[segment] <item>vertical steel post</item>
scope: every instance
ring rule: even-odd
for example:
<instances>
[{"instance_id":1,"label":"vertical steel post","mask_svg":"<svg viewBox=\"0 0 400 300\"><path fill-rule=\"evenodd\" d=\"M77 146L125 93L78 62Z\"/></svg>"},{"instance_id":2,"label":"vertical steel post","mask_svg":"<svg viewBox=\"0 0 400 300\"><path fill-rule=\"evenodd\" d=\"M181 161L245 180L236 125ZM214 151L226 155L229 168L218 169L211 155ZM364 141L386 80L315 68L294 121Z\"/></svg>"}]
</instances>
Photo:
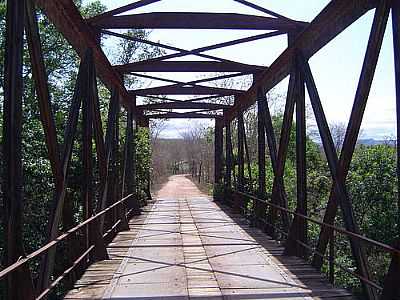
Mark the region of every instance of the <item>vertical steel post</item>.
<instances>
[{"instance_id":1,"label":"vertical steel post","mask_svg":"<svg viewBox=\"0 0 400 300\"><path fill-rule=\"evenodd\" d=\"M238 190L243 191L244 191L245 180L244 177L244 142L243 131L242 129L244 125L243 113L240 113L238 117L237 124L238 124L237 128L238 148Z\"/></svg>"},{"instance_id":2,"label":"vertical steel post","mask_svg":"<svg viewBox=\"0 0 400 300\"><path fill-rule=\"evenodd\" d=\"M232 189L232 150L231 129L231 122L229 121L225 123L226 133L226 148L225 146L226 154L226 163L225 184L225 195L224 195L226 204L227 203L231 203Z\"/></svg>"},{"instance_id":3,"label":"vertical steel post","mask_svg":"<svg viewBox=\"0 0 400 300\"><path fill-rule=\"evenodd\" d=\"M134 176L135 178L134 162L135 158L134 154L134 140L133 117L133 113L130 109L127 113L126 134L124 157L123 185L124 196L131 194L135 195L128 201L128 208L132 210L132 215L140 215L140 204L135 194L135 183Z\"/></svg>"},{"instance_id":4,"label":"vertical steel post","mask_svg":"<svg viewBox=\"0 0 400 300\"><path fill-rule=\"evenodd\" d=\"M360 232L355 219L352 205L348 198L344 180L345 179L339 176L339 162L327 121L309 64L305 60L300 52L297 57L301 66L307 87L311 103L314 113L325 153L327 158L328 164L333 181L336 194L338 198L340 206L342 210L343 218L346 229L357 234ZM360 241L349 236L352 253L356 263L359 274L364 277L370 279L370 274L368 264L364 248ZM375 289L363 281L361 281L366 299L377 299L377 294Z\"/></svg>"},{"instance_id":5,"label":"vertical steel post","mask_svg":"<svg viewBox=\"0 0 400 300\"><path fill-rule=\"evenodd\" d=\"M371 31L360 77L345 137L340 155L338 176L343 179L346 178L357 141L358 136L370 90L376 67L386 27L390 8L389 1L384 0L379 3L377 10L376 9ZM329 224L333 224L335 219L339 202L338 203L334 187L332 187L326 211L324 217L323 222ZM332 230L327 227L322 227L316 249L320 253L325 253ZM323 260L320 256L314 255L312 264L318 268L322 268Z\"/></svg>"},{"instance_id":6,"label":"vertical steel post","mask_svg":"<svg viewBox=\"0 0 400 300\"><path fill-rule=\"evenodd\" d=\"M398 191L400 191L400 3L397 1L392 1L392 17L393 39L394 60L395 72L395 78L396 100L396 110L397 132L397 179ZM398 233L400 237L400 193L398 193Z\"/></svg>"},{"instance_id":7,"label":"vertical steel post","mask_svg":"<svg viewBox=\"0 0 400 300\"><path fill-rule=\"evenodd\" d=\"M23 80L22 70L23 64L23 39L25 8L25 0L19 1L7 0L5 49L4 76L3 132L3 147L4 173L3 177L4 181L3 185L4 197L4 225L6 236L6 244L4 261L6 265L10 265L16 262L21 256L25 256L22 236L23 212L23 191L22 187L23 181L22 168L22 139L21 135L22 127L22 114ZM34 298L34 293L31 273L27 265L18 269L7 277L7 295L9 299L14 299L18 300Z\"/></svg>"},{"instance_id":8,"label":"vertical steel post","mask_svg":"<svg viewBox=\"0 0 400 300\"><path fill-rule=\"evenodd\" d=\"M214 200L219 201L221 186L222 177L223 163L223 121L220 117L215 119L214 143Z\"/></svg>"},{"instance_id":9,"label":"vertical steel post","mask_svg":"<svg viewBox=\"0 0 400 300\"><path fill-rule=\"evenodd\" d=\"M304 80L301 72L297 67L295 96L296 102L296 156L297 196L296 212L307 216L307 183L306 160L306 129L305 106L305 95ZM286 242L285 249L285 255L295 255L301 257L306 257L307 253L307 249L300 243L308 244L307 233L307 221L303 218L296 216L293 219Z\"/></svg>"},{"instance_id":10,"label":"vertical steel post","mask_svg":"<svg viewBox=\"0 0 400 300\"><path fill-rule=\"evenodd\" d=\"M266 156L265 122L264 114L265 108L265 96L263 91L260 87L257 92L257 103L258 109L257 113L258 129L258 197L261 199L266 199L266 161L265 154ZM261 226L265 227L262 221L267 221L265 220L266 214L266 205L256 202L255 207L256 212L255 215L256 219L255 222L256 226Z\"/></svg>"},{"instance_id":11,"label":"vertical steel post","mask_svg":"<svg viewBox=\"0 0 400 300\"><path fill-rule=\"evenodd\" d=\"M92 147L92 135L93 111L91 98L92 90L92 84L91 80L93 75L92 72L92 52L89 48L85 56L85 60L87 63L85 71L87 80L85 83L86 89L84 89L85 95L83 98L82 125L82 153L83 175L82 181L83 213L83 219L86 220L93 214L93 174L92 170L93 166L92 162L93 158ZM85 249L88 249L90 245L89 229L90 225L86 225L84 232L84 237Z\"/></svg>"},{"instance_id":12,"label":"vertical steel post","mask_svg":"<svg viewBox=\"0 0 400 300\"><path fill-rule=\"evenodd\" d=\"M397 131L397 183L400 189L400 116L400 3L397 1L392 1L392 16L393 38L393 43L395 66L395 75L396 97L396 109ZM393 252L390 266L384 282L382 294L380 299L383 300L400 299L400 287L399 283L400 271L400 256ZM400 235L400 196L399 194L398 203L398 212L399 216L398 229ZM400 243L399 240L395 246L398 249L400 249Z\"/></svg>"}]
</instances>

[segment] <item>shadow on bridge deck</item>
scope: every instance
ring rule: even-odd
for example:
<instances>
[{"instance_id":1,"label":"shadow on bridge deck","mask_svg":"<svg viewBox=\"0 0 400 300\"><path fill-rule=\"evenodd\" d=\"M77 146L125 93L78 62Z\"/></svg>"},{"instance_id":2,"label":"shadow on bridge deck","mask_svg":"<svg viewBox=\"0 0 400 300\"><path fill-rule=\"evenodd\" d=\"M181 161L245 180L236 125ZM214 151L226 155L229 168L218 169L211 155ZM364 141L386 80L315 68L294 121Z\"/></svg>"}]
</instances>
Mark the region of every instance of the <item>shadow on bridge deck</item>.
<instances>
[{"instance_id":1,"label":"shadow on bridge deck","mask_svg":"<svg viewBox=\"0 0 400 300\"><path fill-rule=\"evenodd\" d=\"M324 277L303 260L293 257L283 256L283 248L259 230L248 226L245 220L238 215L231 214L223 207L218 206L198 190L190 180L183 176L174 176L158 191L156 202L145 209L145 214L130 221L130 231L120 233L108 247L111 260L99 262L91 266L64 299L293 299L354 299L349 292L332 287Z\"/></svg>"}]
</instances>

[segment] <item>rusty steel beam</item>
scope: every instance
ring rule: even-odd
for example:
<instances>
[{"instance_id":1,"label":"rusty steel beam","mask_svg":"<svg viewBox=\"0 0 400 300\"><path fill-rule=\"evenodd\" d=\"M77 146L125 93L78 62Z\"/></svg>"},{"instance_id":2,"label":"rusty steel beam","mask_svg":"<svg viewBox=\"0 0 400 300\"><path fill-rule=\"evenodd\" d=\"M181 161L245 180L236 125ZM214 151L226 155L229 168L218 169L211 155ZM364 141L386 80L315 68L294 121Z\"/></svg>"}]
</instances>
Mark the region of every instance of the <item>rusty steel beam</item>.
<instances>
[{"instance_id":1,"label":"rusty steel beam","mask_svg":"<svg viewBox=\"0 0 400 300\"><path fill-rule=\"evenodd\" d=\"M297 75L295 93L296 105L296 169L297 185L296 183L297 195L296 212L303 215L307 215L307 179L306 156L306 127L305 104L305 95L304 80L302 75L297 66L296 68ZM307 220L294 215L292 223L285 244L285 249L284 251L285 255L302 257L305 258L307 254L307 249L298 242L308 245L307 234Z\"/></svg>"},{"instance_id":2,"label":"rusty steel beam","mask_svg":"<svg viewBox=\"0 0 400 300\"><path fill-rule=\"evenodd\" d=\"M269 90L289 75L290 69L290 63L296 49L300 49L307 60L368 11L376 6L378 0L367 0L363 1L353 0L332 0L322 11L302 32L296 39L293 44L284 51L272 64L269 69L261 73L260 78L251 86L247 92L242 95L234 106L226 112L226 118L230 120L234 119L240 111L243 111L255 103L257 96L257 91L258 87L262 87L265 91Z\"/></svg>"},{"instance_id":3,"label":"rusty steel beam","mask_svg":"<svg viewBox=\"0 0 400 300\"><path fill-rule=\"evenodd\" d=\"M257 144L258 152L257 150L258 162L258 187L257 194L260 199L265 199L266 195L266 148L265 127L264 108L265 95L264 97L263 92L260 88L257 95ZM260 228L265 229L266 205L257 201L256 201L254 205L255 214L256 218L255 222L255 226Z\"/></svg>"},{"instance_id":4,"label":"rusty steel beam","mask_svg":"<svg viewBox=\"0 0 400 300\"><path fill-rule=\"evenodd\" d=\"M123 83L121 76L112 68L111 64L103 52L96 37L97 35L89 25L85 21L80 14L75 4L71 1L34 0L36 4L40 7L55 27L67 40L75 50L80 57L83 58L87 48L92 48L98 76L110 91L114 87L116 87L121 95L120 99L125 108L134 110L134 105L132 105L131 97L128 93Z\"/></svg>"},{"instance_id":5,"label":"rusty steel beam","mask_svg":"<svg viewBox=\"0 0 400 300\"><path fill-rule=\"evenodd\" d=\"M244 123L243 121L242 127L244 143L245 154L247 163L248 178L251 185L252 183L252 177L251 166L251 162L249 148L248 142L246 134L246 128Z\"/></svg>"},{"instance_id":6,"label":"rusty steel beam","mask_svg":"<svg viewBox=\"0 0 400 300\"><path fill-rule=\"evenodd\" d=\"M223 121L220 117L215 119L214 141L214 184L222 184L223 160Z\"/></svg>"},{"instance_id":7,"label":"rusty steel beam","mask_svg":"<svg viewBox=\"0 0 400 300\"><path fill-rule=\"evenodd\" d=\"M245 6L252 8L256 10L267 14L271 16L293 22L297 22L299 21L295 21L288 18L275 12L260 6L245 0L232 0L239 3Z\"/></svg>"},{"instance_id":8,"label":"rusty steel beam","mask_svg":"<svg viewBox=\"0 0 400 300\"><path fill-rule=\"evenodd\" d=\"M244 122L243 111L239 116L237 120L237 136L238 146L237 150L238 172L238 187L237 185L238 190L243 192L244 190L244 185L245 181L244 170L244 131L243 133Z\"/></svg>"},{"instance_id":9,"label":"rusty steel beam","mask_svg":"<svg viewBox=\"0 0 400 300\"><path fill-rule=\"evenodd\" d=\"M316 120L317 125L321 138L334 186L338 201L342 211L343 219L346 229L347 230L356 234L360 233L354 214L352 204L348 197L344 178L339 175L340 167L338 158L330 131L317 89L309 64L308 64L300 52L296 55L305 80L309 96ZM368 263L365 251L359 240L349 237L351 249L357 268L358 274L364 278L370 280L371 276L368 267ZM364 292L364 297L369 300L373 300L377 299L377 291L372 287L363 281L361 282Z\"/></svg>"},{"instance_id":10,"label":"rusty steel beam","mask_svg":"<svg viewBox=\"0 0 400 300\"><path fill-rule=\"evenodd\" d=\"M112 146L114 135L115 128L116 124L116 117L119 105L118 97L119 97L117 90L114 88L111 92L111 96L108 107L107 128L105 138L105 162L107 169L106 176L107 177L103 178L105 184L100 186L100 198L97 204L97 212L104 210L107 206L107 202L109 193L110 185L110 176L112 176L112 166L111 162L112 158ZM99 223L99 231L102 232L104 231L105 216L101 216Z\"/></svg>"},{"instance_id":11,"label":"rusty steel beam","mask_svg":"<svg viewBox=\"0 0 400 300\"><path fill-rule=\"evenodd\" d=\"M220 88L204 86L196 86L188 87L180 85L170 85L168 86L164 86L152 88L134 90L130 91L131 95L141 96L152 95L214 95L216 94L226 96L239 94L244 91L239 90Z\"/></svg>"},{"instance_id":12,"label":"rusty steel beam","mask_svg":"<svg viewBox=\"0 0 400 300\"><path fill-rule=\"evenodd\" d=\"M155 3L160 1L162 0L141 0L136 2L122 6L117 8L103 13L90 18L87 21L91 23L98 21L105 18L123 13L127 11L133 10L139 8Z\"/></svg>"},{"instance_id":13,"label":"rusty steel beam","mask_svg":"<svg viewBox=\"0 0 400 300\"><path fill-rule=\"evenodd\" d=\"M122 188L123 196L131 194L135 194L136 190L135 181L135 172L134 139L133 117L132 113L128 112L127 114L126 127L126 133L124 155L124 160L122 182ZM136 196L127 203L129 209L132 209L132 215L140 215L141 213L139 200ZM129 229L129 226L126 227Z\"/></svg>"},{"instance_id":14,"label":"rusty steel beam","mask_svg":"<svg viewBox=\"0 0 400 300\"><path fill-rule=\"evenodd\" d=\"M23 42L25 7L25 1L21 1L7 0L6 23L5 46L4 75L3 131L2 146L4 166L3 167L3 195L4 215L2 219L4 226L5 240L4 262L5 266L9 266L16 262L25 256L22 233L23 219L23 203L22 144L22 118L23 96ZM9 275L6 282L6 291L8 299L12 299L21 300L26 299L30 300L35 298L32 277L29 267L26 265Z\"/></svg>"},{"instance_id":15,"label":"rusty steel beam","mask_svg":"<svg viewBox=\"0 0 400 300\"><path fill-rule=\"evenodd\" d=\"M400 4L398 1L392 3L392 21L393 39L394 61L395 70L396 94L396 113L397 135L397 182L398 190L400 190ZM398 193L398 234L400 234L400 193Z\"/></svg>"},{"instance_id":16,"label":"rusty steel beam","mask_svg":"<svg viewBox=\"0 0 400 300\"><path fill-rule=\"evenodd\" d=\"M150 13L136 14L130 15L112 16L92 21L91 23L99 28L116 29L125 29L129 28L142 29L231 29L254 30L275 30L290 31L304 25L294 22L275 18L259 16L231 13L210 13L188 12L154 12Z\"/></svg>"},{"instance_id":17,"label":"rusty steel beam","mask_svg":"<svg viewBox=\"0 0 400 300\"><path fill-rule=\"evenodd\" d=\"M224 202L229 203L231 203L231 198L230 200L231 195L232 185L232 171L233 159L232 138L232 132L231 125L232 125L230 121L226 122L225 123L225 150L226 164L224 180Z\"/></svg>"},{"instance_id":18,"label":"rusty steel beam","mask_svg":"<svg viewBox=\"0 0 400 300\"><path fill-rule=\"evenodd\" d=\"M191 51L180 51L180 52L162 56L134 63L132 64L139 64L148 63L170 59L174 58L183 57L189 55L198 55L203 52L219 49L232 46L241 44L255 41L277 36L281 35L286 32L278 30L270 32L242 38L232 40L211 45L190 50ZM227 62L232 62L228 60L222 60L216 57L215 59Z\"/></svg>"},{"instance_id":19,"label":"rusty steel beam","mask_svg":"<svg viewBox=\"0 0 400 300\"><path fill-rule=\"evenodd\" d=\"M159 103L142 105L138 105L137 108L142 110L163 109L206 109L213 110L226 109L230 107L229 105L216 104L212 103L187 102L169 102L167 103Z\"/></svg>"},{"instance_id":20,"label":"rusty steel beam","mask_svg":"<svg viewBox=\"0 0 400 300\"><path fill-rule=\"evenodd\" d=\"M379 7L376 11L370 35L366 53L364 60L349 122L344 140L339 162L339 177L346 178L357 141L365 110L380 51L386 27L389 11L388 5L387 1L382 1ZM334 187L332 187L326 211L324 217L324 222L330 224L334 223L338 205L335 194ZM329 239L333 232L325 227L321 229L320 234L316 250L320 253L325 253ZM319 269L322 265L322 258L315 254L313 260L313 265Z\"/></svg>"},{"instance_id":21,"label":"rusty steel beam","mask_svg":"<svg viewBox=\"0 0 400 300\"><path fill-rule=\"evenodd\" d=\"M92 49L88 47L85 59L87 62L87 78L86 78L83 101L82 119L83 141L82 140L83 150L84 190L83 188L88 217L94 216L95 212L94 164L92 160L93 156L93 137L96 141L96 150L98 155L99 173L100 176L105 176L106 171L105 160L105 152L100 112L100 104L99 104L96 73ZM103 237L103 232L99 232L99 220L96 220L88 225L88 230L88 250L91 246L95 246L94 251L91 251L90 258L92 262L102 260L109 259Z\"/></svg>"},{"instance_id":22,"label":"rusty steel beam","mask_svg":"<svg viewBox=\"0 0 400 300\"><path fill-rule=\"evenodd\" d=\"M213 119L222 117L222 115L208 114L204 114L193 112L185 113L181 113L169 112L168 113L164 113L148 115L145 116L149 119L174 119L181 118L200 119Z\"/></svg>"},{"instance_id":23,"label":"rusty steel beam","mask_svg":"<svg viewBox=\"0 0 400 300\"><path fill-rule=\"evenodd\" d=\"M156 47L158 47L164 49L175 51L180 53L180 56L191 55L191 54L200 57L213 60L229 63L240 65L242 65L241 63L225 59L210 55L201 53L200 52L196 53L194 53L192 49L191 51L176 47L169 45L163 44L159 42L155 42L139 38L125 34L122 34L106 30L100 30L101 33L121 38L129 40L135 42L142 43ZM151 61L147 60L148 64Z\"/></svg>"},{"instance_id":24,"label":"rusty steel beam","mask_svg":"<svg viewBox=\"0 0 400 300\"><path fill-rule=\"evenodd\" d=\"M121 73L140 72L253 72L259 70L264 70L266 67L260 66L252 65L228 62L206 61L154 61L146 63L147 62L132 63L121 65L115 65L114 69Z\"/></svg>"}]
</instances>

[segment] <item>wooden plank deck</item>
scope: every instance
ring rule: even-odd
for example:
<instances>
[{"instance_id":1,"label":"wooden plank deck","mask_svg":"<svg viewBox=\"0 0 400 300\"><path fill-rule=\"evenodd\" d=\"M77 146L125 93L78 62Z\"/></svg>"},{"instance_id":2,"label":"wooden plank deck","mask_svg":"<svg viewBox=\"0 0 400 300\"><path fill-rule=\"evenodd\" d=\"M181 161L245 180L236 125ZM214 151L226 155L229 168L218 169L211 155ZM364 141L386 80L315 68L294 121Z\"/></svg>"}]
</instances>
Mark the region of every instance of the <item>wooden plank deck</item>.
<instances>
[{"instance_id":1,"label":"wooden plank deck","mask_svg":"<svg viewBox=\"0 0 400 300\"><path fill-rule=\"evenodd\" d=\"M147 214L130 222L131 231L120 233L109 247L112 260L97 263L90 267L65 299L233 299L332 299L354 299L348 291L332 287L325 278L304 261L298 258L282 256L283 248L257 229L248 227L240 216L227 213L199 191L191 181L182 176L174 176L157 195L157 200Z\"/></svg>"}]
</instances>

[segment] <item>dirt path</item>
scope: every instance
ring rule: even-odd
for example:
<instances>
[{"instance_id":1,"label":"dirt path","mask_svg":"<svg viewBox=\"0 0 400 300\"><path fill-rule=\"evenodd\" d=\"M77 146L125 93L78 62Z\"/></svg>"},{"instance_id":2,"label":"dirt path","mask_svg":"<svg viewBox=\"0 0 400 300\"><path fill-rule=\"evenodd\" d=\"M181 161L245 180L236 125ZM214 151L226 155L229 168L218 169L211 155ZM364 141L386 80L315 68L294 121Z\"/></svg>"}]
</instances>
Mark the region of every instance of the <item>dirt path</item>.
<instances>
[{"instance_id":1,"label":"dirt path","mask_svg":"<svg viewBox=\"0 0 400 300\"><path fill-rule=\"evenodd\" d=\"M183 199L193 197L207 197L207 195L200 191L197 187L191 180L186 177L188 175L175 175L170 177L169 177L167 182L159 190L155 192L155 196L157 199L170 198Z\"/></svg>"}]
</instances>

